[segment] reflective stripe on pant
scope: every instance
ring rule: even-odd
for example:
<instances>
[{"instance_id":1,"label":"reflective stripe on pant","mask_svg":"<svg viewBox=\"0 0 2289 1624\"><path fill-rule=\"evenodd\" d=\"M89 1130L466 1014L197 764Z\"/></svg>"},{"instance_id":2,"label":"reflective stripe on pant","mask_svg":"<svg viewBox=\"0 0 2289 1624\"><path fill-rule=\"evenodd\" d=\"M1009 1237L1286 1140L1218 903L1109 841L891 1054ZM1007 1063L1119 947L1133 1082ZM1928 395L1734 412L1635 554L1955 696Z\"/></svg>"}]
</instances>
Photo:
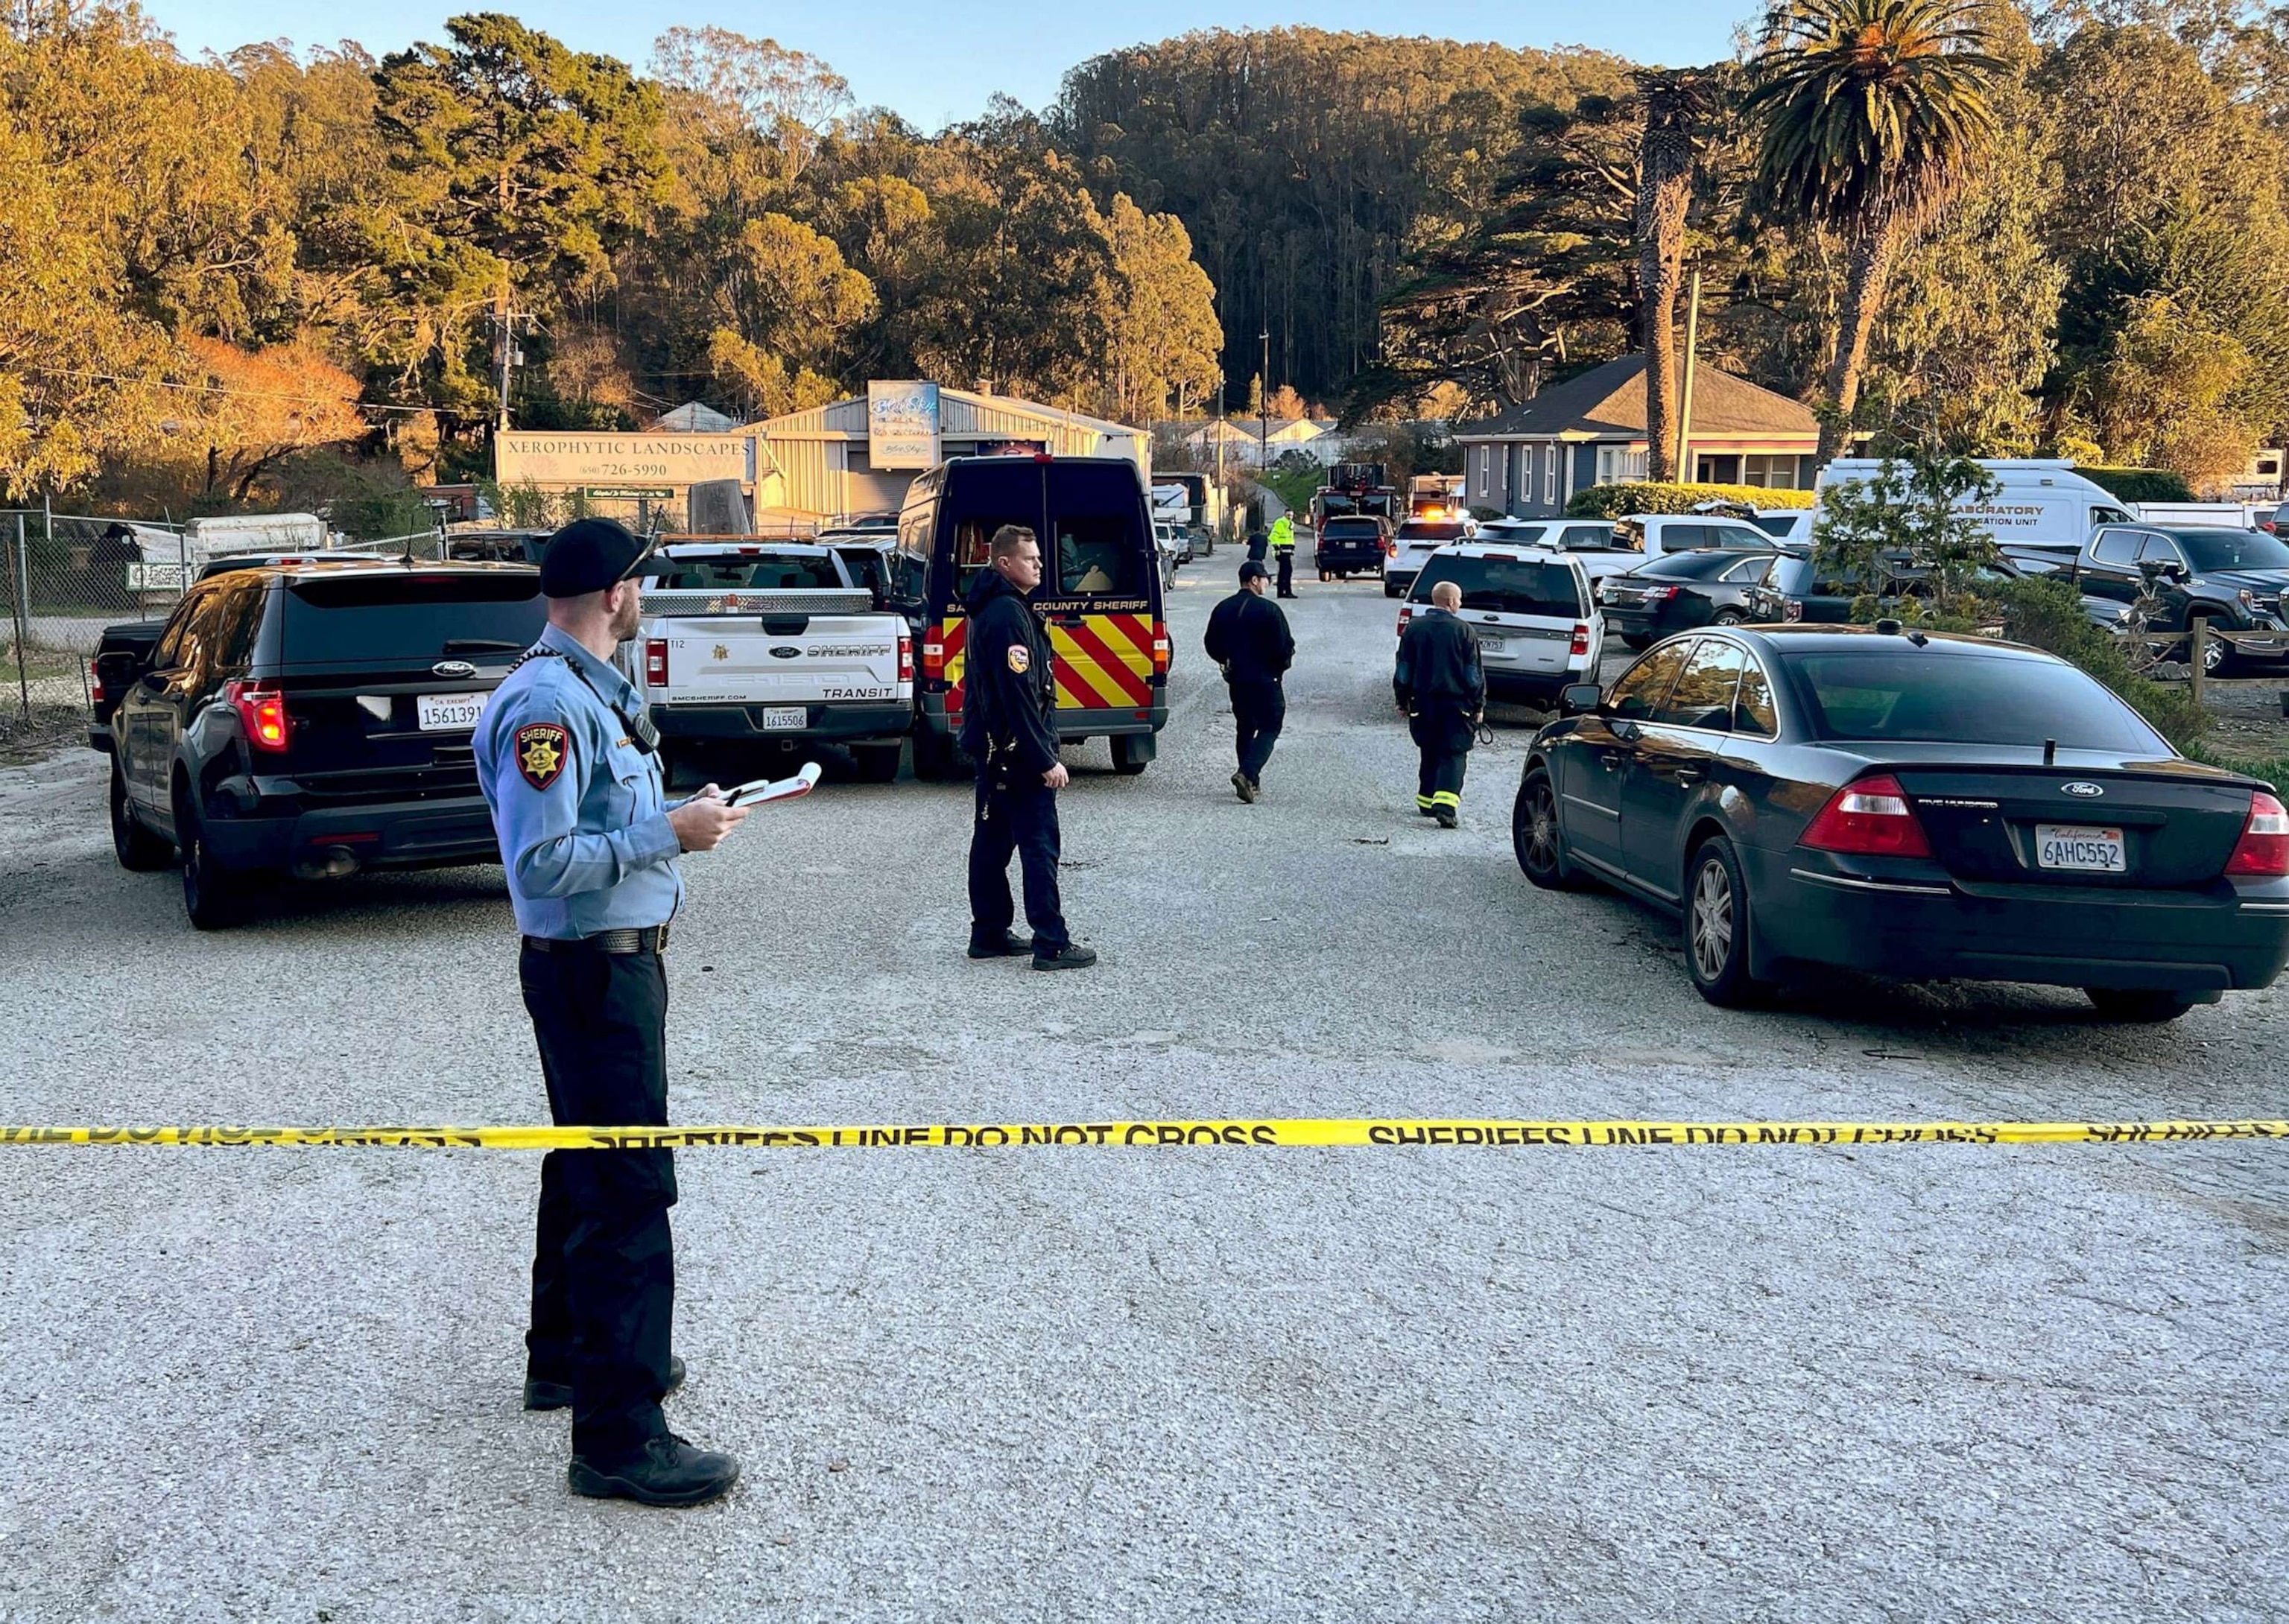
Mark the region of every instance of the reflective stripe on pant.
<instances>
[{"instance_id":1,"label":"reflective stripe on pant","mask_svg":"<svg viewBox=\"0 0 2289 1624\"><path fill-rule=\"evenodd\" d=\"M1468 754L1475 736L1469 714L1455 705L1425 706L1410 718L1410 732L1420 751L1417 804L1424 810L1459 808Z\"/></svg>"},{"instance_id":2,"label":"reflective stripe on pant","mask_svg":"<svg viewBox=\"0 0 2289 1624\"><path fill-rule=\"evenodd\" d=\"M1026 918L1040 951L1056 951L1071 940L1062 914L1057 871L1061 849L1054 792L1043 784L995 785L982 772L977 785L976 810L968 869L972 945L997 943L1014 921L1015 908L1006 871L1013 852L1020 860Z\"/></svg>"},{"instance_id":3,"label":"reflective stripe on pant","mask_svg":"<svg viewBox=\"0 0 2289 1624\"><path fill-rule=\"evenodd\" d=\"M572 1453L609 1454L635 1449L665 1429L661 1410L671 1348L674 1279L669 1208L677 1198L672 1150L550 1151L543 1161L533 1267L528 1373L538 1379L570 1382L573 1389ZM532 1019L553 1118L558 1125L667 1125L665 1026L667 999L663 963L658 955L539 951L527 947L519 964L524 1002Z\"/></svg>"},{"instance_id":4,"label":"reflective stripe on pant","mask_svg":"<svg viewBox=\"0 0 2289 1624\"><path fill-rule=\"evenodd\" d=\"M1239 771L1252 783L1260 783L1262 772L1271 758L1284 723L1285 705L1283 687L1278 681L1235 681L1229 685L1236 730L1236 746Z\"/></svg>"}]
</instances>

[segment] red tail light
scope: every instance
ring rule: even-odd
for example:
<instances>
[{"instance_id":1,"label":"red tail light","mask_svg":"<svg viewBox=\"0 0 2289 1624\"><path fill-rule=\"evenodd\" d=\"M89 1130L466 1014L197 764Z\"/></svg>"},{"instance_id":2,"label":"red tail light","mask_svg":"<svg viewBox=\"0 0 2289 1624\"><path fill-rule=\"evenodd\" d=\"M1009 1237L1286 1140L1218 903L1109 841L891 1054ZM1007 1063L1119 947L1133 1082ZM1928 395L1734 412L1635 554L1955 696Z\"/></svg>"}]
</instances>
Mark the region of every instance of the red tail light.
<instances>
[{"instance_id":1,"label":"red tail light","mask_svg":"<svg viewBox=\"0 0 2289 1624\"><path fill-rule=\"evenodd\" d=\"M2229 877L2289 878L2289 812L2275 796L2263 791L2255 792L2246 824L2224 871Z\"/></svg>"},{"instance_id":2,"label":"red tail light","mask_svg":"<svg viewBox=\"0 0 2289 1624\"><path fill-rule=\"evenodd\" d=\"M1664 602L1674 598L1679 590L1673 585L1652 585L1645 587L1642 594L1643 601L1647 603Z\"/></svg>"},{"instance_id":3,"label":"red tail light","mask_svg":"<svg viewBox=\"0 0 2289 1624\"><path fill-rule=\"evenodd\" d=\"M1784 621L1792 623L1802 622L1804 616L1804 604L1798 601L1790 601L1784 606L1783 617Z\"/></svg>"},{"instance_id":4,"label":"red tail light","mask_svg":"<svg viewBox=\"0 0 2289 1624\"><path fill-rule=\"evenodd\" d=\"M646 682L649 686L666 687L668 681L668 651L666 640L662 639L649 639L645 644Z\"/></svg>"},{"instance_id":5,"label":"red tail light","mask_svg":"<svg viewBox=\"0 0 2289 1624\"><path fill-rule=\"evenodd\" d=\"M913 681L914 673L913 638L909 633L900 633L897 642L897 680L902 683Z\"/></svg>"},{"instance_id":6,"label":"red tail light","mask_svg":"<svg viewBox=\"0 0 2289 1624\"><path fill-rule=\"evenodd\" d=\"M90 667L90 693L92 703L96 705L105 704L108 697L100 674Z\"/></svg>"},{"instance_id":7,"label":"red tail light","mask_svg":"<svg viewBox=\"0 0 2289 1624\"><path fill-rule=\"evenodd\" d=\"M1570 655L1575 657L1586 656L1590 651L1590 626L1586 624L1577 623L1574 627L1569 651Z\"/></svg>"},{"instance_id":8,"label":"red tail light","mask_svg":"<svg viewBox=\"0 0 2289 1624\"><path fill-rule=\"evenodd\" d=\"M1897 780L1887 774L1861 778L1838 789L1809 824L1799 840L1804 847L1848 855L1910 857L1930 857L1929 843Z\"/></svg>"},{"instance_id":9,"label":"red tail light","mask_svg":"<svg viewBox=\"0 0 2289 1624\"><path fill-rule=\"evenodd\" d=\"M249 743L256 750L280 753L288 748L290 726L283 695L274 685L233 679L225 685L224 697L235 708Z\"/></svg>"},{"instance_id":10,"label":"red tail light","mask_svg":"<svg viewBox=\"0 0 2289 1624\"><path fill-rule=\"evenodd\" d=\"M1152 675L1165 677L1170 668L1171 647L1165 622L1158 619L1153 622L1152 647Z\"/></svg>"},{"instance_id":11,"label":"red tail light","mask_svg":"<svg viewBox=\"0 0 2289 1624\"><path fill-rule=\"evenodd\" d=\"M1411 605L1403 605L1398 613L1395 634L1403 636L1411 618Z\"/></svg>"},{"instance_id":12,"label":"red tail light","mask_svg":"<svg viewBox=\"0 0 2289 1624\"><path fill-rule=\"evenodd\" d=\"M926 641L922 647L922 671L926 679L932 681L943 681L945 661L944 643L935 641Z\"/></svg>"}]
</instances>

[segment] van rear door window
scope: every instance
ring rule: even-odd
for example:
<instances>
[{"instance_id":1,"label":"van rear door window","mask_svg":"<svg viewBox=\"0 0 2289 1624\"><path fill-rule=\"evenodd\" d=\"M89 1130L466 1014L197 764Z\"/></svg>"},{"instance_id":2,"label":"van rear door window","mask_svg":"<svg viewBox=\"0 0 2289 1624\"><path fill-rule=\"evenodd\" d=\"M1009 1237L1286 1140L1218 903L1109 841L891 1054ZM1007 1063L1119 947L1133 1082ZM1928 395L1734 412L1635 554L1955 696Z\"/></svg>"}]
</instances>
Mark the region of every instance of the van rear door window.
<instances>
[{"instance_id":1,"label":"van rear door window","mask_svg":"<svg viewBox=\"0 0 2289 1624\"><path fill-rule=\"evenodd\" d=\"M1131 520L1125 515L1060 513L1057 521L1056 577L1063 595L1133 597L1144 595L1142 557Z\"/></svg>"}]
</instances>

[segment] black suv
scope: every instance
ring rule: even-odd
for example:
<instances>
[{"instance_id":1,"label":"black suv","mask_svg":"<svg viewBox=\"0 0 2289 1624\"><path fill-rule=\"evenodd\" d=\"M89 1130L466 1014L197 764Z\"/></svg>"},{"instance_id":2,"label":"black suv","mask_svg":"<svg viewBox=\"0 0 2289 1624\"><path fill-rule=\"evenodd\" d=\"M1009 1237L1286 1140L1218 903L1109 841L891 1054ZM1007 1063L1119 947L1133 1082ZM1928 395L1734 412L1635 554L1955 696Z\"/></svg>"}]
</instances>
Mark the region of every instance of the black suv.
<instances>
[{"instance_id":1,"label":"black suv","mask_svg":"<svg viewBox=\"0 0 2289 1624\"><path fill-rule=\"evenodd\" d=\"M474 766L471 736L488 696L546 624L537 570L525 565L341 561L241 568L196 583L148 649L124 637L98 654L99 721L90 742L111 753L110 816L116 856L128 870L156 870L180 850L185 904L194 926L214 929L243 916L258 876L331 878L375 867L424 867L498 860L498 849Z\"/></svg>"},{"instance_id":2,"label":"black suv","mask_svg":"<svg viewBox=\"0 0 2289 1624\"><path fill-rule=\"evenodd\" d=\"M1320 523L1314 544L1314 563L1321 581L1371 573L1380 577L1384 571L1390 529L1384 519L1363 515L1329 515Z\"/></svg>"},{"instance_id":3,"label":"black suv","mask_svg":"<svg viewBox=\"0 0 2289 1624\"><path fill-rule=\"evenodd\" d=\"M2260 530L2111 524L2096 529L2071 573L2082 593L2127 607L2149 593L2156 604L2147 621L2155 631L2186 632L2196 620L2207 620L2214 629L2260 634L2229 643L2215 638L2206 643L2205 665L2212 673L2250 658L2277 660L2289 653L2289 618L2285 618L2282 598L2289 585L2289 543Z\"/></svg>"}]
</instances>

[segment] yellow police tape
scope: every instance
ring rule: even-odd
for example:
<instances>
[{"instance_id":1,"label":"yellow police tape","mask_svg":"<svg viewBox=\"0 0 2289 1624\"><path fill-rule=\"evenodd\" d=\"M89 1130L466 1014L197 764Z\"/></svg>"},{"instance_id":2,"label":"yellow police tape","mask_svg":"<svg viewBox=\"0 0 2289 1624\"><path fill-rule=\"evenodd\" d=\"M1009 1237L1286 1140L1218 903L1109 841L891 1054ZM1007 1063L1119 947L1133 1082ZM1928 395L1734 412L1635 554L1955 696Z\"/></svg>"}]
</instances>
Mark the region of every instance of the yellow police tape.
<instances>
[{"instance_id":1,"label":"yellow police tape","mask_svg":"<svg viewBox=\"0 0 2289 1624\"><path fill-rule=\"evenodd\" d=\"M1400 1147L1557 1147L1953 1143L2138 1143L2289 1138L2289 1119L2167 1120L2140 1122L1926 1122L1916 1123L1278 1118L1271 1119L803 1126L360 1126L319 1127L201 1126L0 1126L0 1144L157 1145L280 1145L533 1150L743 1147L905 1148L1086 1145L1133 1148L1210 1146Z\"/></svg>"}]
</instances>

